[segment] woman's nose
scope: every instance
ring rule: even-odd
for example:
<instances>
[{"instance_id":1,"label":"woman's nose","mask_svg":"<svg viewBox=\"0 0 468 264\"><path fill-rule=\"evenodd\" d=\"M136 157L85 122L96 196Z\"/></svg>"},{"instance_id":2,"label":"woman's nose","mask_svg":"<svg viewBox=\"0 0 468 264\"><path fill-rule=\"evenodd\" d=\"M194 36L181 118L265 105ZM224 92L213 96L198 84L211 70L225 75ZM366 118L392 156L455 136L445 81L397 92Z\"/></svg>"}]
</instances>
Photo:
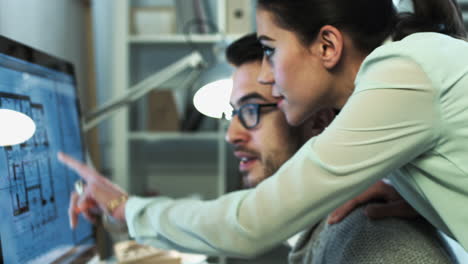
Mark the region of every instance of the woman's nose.
<instances>
[{"instance_id":1,"label":"woman's nose","mask_svg":"<svg viewBox=\"0 0 468 264\"><path fill-rule=\"evenodd\" d=\"M269 85L273 85L275 81L274 82L274 77L271 65L266 61L266 59L265 57L262 61L261 68L257 81L262 84Z\"/></svg>"}]
</instances>

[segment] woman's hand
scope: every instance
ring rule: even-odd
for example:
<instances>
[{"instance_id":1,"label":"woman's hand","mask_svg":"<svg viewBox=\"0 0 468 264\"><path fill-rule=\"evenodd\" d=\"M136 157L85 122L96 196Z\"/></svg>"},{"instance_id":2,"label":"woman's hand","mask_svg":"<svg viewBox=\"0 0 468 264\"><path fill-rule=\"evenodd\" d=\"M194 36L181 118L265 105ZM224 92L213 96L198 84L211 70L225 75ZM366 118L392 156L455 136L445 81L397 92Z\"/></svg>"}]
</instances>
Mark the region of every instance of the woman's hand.
<instances>
[{"instance_id":1,"label":"woman's hand","mask_svg":"<svg viewBox=\"0 0 468 264\"><path fill-rule=\"evenodd\" d=\"M347 202L330 214L328 221L329 224L334 224L339 222L343 219L352 211L359 206L370 202L374 200L382 200L384 203L368 205L365 209L365 212L368 217L372 219L379 219L389 217L397 217L410 219L419 217L420 216L417 211L412 208L399 194L391 185L387 184L382 181L378 181L363 193L362 194Z\"/></svg>"},{"instance_id":2,"label":"woman's hand","mask_svg":"<svg viewBox=\"0 0 468 264\"><path fill-rule=\"evenodd\" d=\"M119 187L107 179L98 172L82 163L63 153L59 152L58 155L58 159L67 166L77 172L77 173L85 182L80 195L77 191L72 192L69 207L69 215L70 225L73 229L76 227L78 216L81 212L90 222L95 222L96 216L103 212L113 217L119 221L125 222L125 205L128 194Z\"/></svg>"}]
</instances>

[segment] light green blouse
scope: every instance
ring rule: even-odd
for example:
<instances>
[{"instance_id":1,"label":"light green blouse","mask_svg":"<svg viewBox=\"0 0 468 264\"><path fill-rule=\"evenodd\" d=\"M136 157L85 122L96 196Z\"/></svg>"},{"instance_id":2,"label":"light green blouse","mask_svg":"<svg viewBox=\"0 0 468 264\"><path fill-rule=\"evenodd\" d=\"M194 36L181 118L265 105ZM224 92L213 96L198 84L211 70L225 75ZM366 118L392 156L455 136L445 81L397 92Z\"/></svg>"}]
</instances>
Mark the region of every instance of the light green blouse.
<instances>
[{"instance_id":1,"label":"light green blouse","mask_svg":"<svg viewBox=\"0 0 468 264\"><path fill-rule=\"evenodd\" d=\"M158 246L214 254L225 254L237 256L250 256L258 254L277 244L321 219L341 204L362 192L376 181L391 173L391 180L406 200L431 222L443 231L457 240L468 250L468 43L435 33L418 33L410 36L401 41L386 44L372 52L363 63L356 79L356 89L337 118L322 134L310 140L273 176L263 182L255 189L230 193L212 201L172 200L168 198L145 199L132 197L126 207L126 216L131 236Z\"/></svg>"}]
</instances>

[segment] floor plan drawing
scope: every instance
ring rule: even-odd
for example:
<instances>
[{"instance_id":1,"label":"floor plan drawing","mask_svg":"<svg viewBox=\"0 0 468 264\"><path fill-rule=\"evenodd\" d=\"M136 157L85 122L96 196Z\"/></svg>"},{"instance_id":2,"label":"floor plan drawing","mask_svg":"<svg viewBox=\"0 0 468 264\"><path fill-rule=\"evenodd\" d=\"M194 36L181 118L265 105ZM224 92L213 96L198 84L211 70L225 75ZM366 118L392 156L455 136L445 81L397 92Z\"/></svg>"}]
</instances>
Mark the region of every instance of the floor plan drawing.
<instances>
[{"instance_id":1,"label":"floor plan drawing","mask_svg":"<svg viewBox=\"0 0 468 264\"><path fill-rule=\"evenodd\" d=\"M13 94L0 93L0 107L14 110L22 112L32 117L36 125L36 133L32 138L22 144L11 147L5 147L4 150L8 165L8 183L11 200L12 213L21 223L18 228L22 231L40 232L40 228L57 218L57 209L55 203L55 198L53 174L51 167L49 144L47 133L44 123L44 116L43 105L31 102L30 98L25 96ZM24 221L26 215L34 215L34 217L29 217L27 221Z\"/></svg>"}]
</instances>

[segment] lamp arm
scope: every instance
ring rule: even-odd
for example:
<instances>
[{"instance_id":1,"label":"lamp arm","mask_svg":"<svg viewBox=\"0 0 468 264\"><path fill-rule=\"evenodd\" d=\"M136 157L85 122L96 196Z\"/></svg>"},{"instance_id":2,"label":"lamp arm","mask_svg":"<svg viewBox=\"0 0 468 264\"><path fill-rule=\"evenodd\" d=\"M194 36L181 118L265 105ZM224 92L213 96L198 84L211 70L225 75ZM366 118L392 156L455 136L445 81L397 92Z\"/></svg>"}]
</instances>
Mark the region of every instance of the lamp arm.
<instances>
[{"instance_id":1,"label":"lamp arm","mask_svg":"<svg viewBox=\"0 0 468 264\"><path fill-rule=\"evenodd\" d=\"M83 131L88 131L117 112L121 108L140 98L149 92L188 68L201 69L204 64L204 60L199 52L192 52L192 53L161 70L155 73L129 88L127 92L120 96L111 100L104 104L99 108L86 115L84 119Z\"/></svg>"}]
</instances>

